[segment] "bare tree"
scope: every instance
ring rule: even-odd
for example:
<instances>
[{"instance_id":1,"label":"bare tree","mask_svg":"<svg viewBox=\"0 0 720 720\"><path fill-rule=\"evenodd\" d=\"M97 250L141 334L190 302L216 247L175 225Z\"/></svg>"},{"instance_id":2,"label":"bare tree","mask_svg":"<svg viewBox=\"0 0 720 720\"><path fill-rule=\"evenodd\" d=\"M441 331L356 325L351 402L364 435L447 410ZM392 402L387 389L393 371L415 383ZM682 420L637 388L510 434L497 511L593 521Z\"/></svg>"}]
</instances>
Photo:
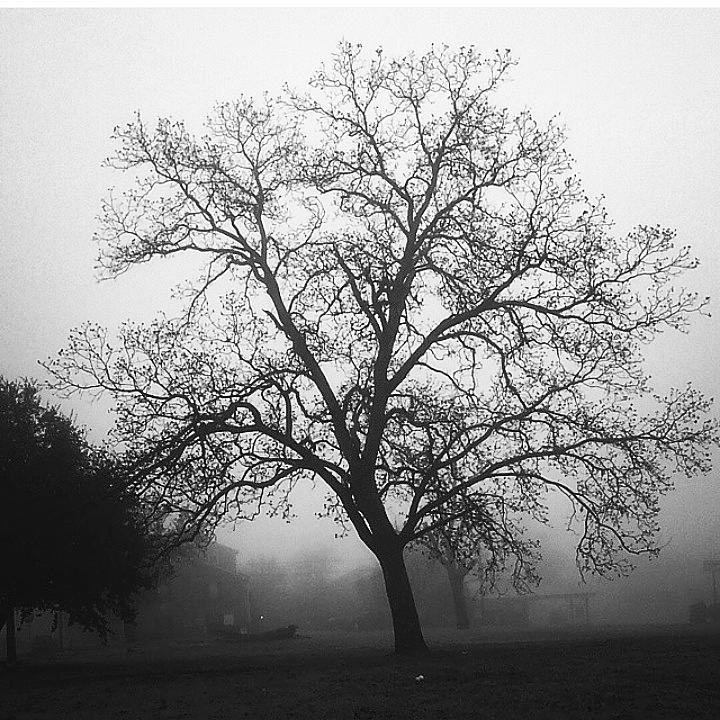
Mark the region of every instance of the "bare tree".
<instances>
[{"instance_id":1,"label":"bare tree","mask_svg":"<svg viewBox=\"0 0 720 720\"><path fill-rule=\"evenodd\" d=\"M497 579L508 571L514 589L523 592L537 584L536 566L539 560L538 543L526 538L520 522L522 514L529 509L528 502L516 494L492 491L490 487L464 486L465 475L457 462L446 463L448 438L459 437L468 431L466 413L458 410L454 398L444 402L425 394L423 410L414 412L415 432L407 432L407 425L388 425L385 447L392 450L392 460L385 463L385 472L414 476L416 485L427 484L425 505L434 504L435 510L428 514L413 545L422 552L441 564L446 571L452 594L458 628L467 628L470 624L464 580L472 573L478 577L481 590L486 591L494 587ZM423 396L419 392L414 398L417 405ZM392 435L393 427L400 431L397 438Z\"/></svg>"},{"instance_id":2,"label":"bare tree","mask_svg":"<svg viewBox=\"0 0 720 720\"><path fill-rule=\"evenodd\" d=\"M645 225L619 238L600 204L587 200L563 147L563 132L553 123L542 127L526 112L515 115L492 104L493 94L512 64L509 55L438 49L396 60L345 44L313 79L307 93L221 104L209 119L205 136L196 139L182 124L161 120L152 130L139 117L115 133L120 146L108 163L138 179L133 190L104 202L100 236L102 268L112 277L153 259L191 254L207 261L202 279L187 286L187 312L179 319L160 318L148 326L125 325L114 342L103 329L87 325L72 333L68 348L50 364L61 388L108 391L117 401L117 432L142 479L162 502L191 510L185 532L233 513L252 517L261 505L283 510L293 486L320 481L328 492L327 511L352 526L382 565L398 653L426 649L403 559L403 548L456 514L442 511L463 495L471 518L472 498L505 497L542 520L549 492L565 496L585 527L577 549L581 566L607 572L630 553L652 551L659 497L671 488L673 473L704 471L715 425L703 417L709 405L691 386L653 400L641 364L641 348L665 327L680 328L705 304L691 293L672 287L677 274L696 265L687 248L673 249L673 231ZM405 466L399 449L429 435L436 444L431 467Z\"/></svg>"},{"instance_id":3,"label":"bare tree","mask_svg":"<svg viewBox=\"0 0 720 720\"><path fill-rule=\"evenodd\" d=\"M434 519L433 528L421 534L415 544L419 550L442 565L447 575L451 591L457 627L461 629L469 628L471 623L465 580L472 574L479 582L479 591L485 593L495 588L498 579L509 573L512 586L519 592L528 592L540 581L535 569L540 558L537 542L524 537L522 529L509 515L503 499L478 497L472 492L451 503L452 509L444 506Z\"/></svg>"}]
</instances>

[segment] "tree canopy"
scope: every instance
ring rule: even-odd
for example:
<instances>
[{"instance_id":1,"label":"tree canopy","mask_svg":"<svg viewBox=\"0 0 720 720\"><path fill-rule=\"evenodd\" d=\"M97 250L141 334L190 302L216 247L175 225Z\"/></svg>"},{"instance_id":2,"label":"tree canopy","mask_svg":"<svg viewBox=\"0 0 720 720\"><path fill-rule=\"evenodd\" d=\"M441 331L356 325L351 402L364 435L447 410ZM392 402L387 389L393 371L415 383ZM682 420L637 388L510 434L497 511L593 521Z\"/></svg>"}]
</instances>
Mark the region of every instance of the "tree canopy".
<instances>
[{"instance_id":1,"label":"tree canopy","mask_svg":"<svg viewBox=\"0 0 720 720\"><path fill-rule=\"evenodd\" d=\"M105 635L109 627L107 618L111 612L128 620L133 614L132 595L151 581L152 571L147 562L151 545L146 529L140 498L128 489L120 465L112 456L88 445L81 431L56 408L43 405L33 384L27 381L15 382L0 378L0 488L3 500L3 517L0 523L0 602L3 624L13 608L27 614L37 611L65 611L69 620Z\"/></svg>"},{"instance_id":2,"label":"tree canopy","mask_svg":"<svg viewBox=\"0 0 720 720\"><path fill-rule=\"evenodd\" d=\"M617 234L601 203L587 198L564 148L564 133L554 121L541 125L526 111L514 114L494 102L497 91L513 64L509 53L440 48L396 60L343 43L331 61L312 78L307 91L219 104L198 138L180 122L161 119L152 128L139 116L114 132L118 145L108 164L134 177L135 186L104 201L99 235L101 268L111 277L158 258L192 254L205 263L201 278L184 286L188 307L181 317L122 327L116 342L100 327L87 324L73 333L66 350L48 366L64 390L108 391L117 402L117 431L142 481L165 503L188 510L186 529L233 514L252 517L261 505L283 509L294 486L318 481L327 489L327 512L353 528L377 557L383 569L399 652L424 648L402 556L403 547L456 517L484 523L483 507L511 505L542 521L549 496L564 497L582 525L577 558L585 569L607 572L632 553L654 551L659 497L671 488L674 475L706 470L714 428L705 398L690 386L654 398L642 365L642 348L666 328L682 329L705 301L675 284L677 277L697 264L687 247L675 248L673 230L643 224L624 236Z\"/></svg>"}]
</instances>

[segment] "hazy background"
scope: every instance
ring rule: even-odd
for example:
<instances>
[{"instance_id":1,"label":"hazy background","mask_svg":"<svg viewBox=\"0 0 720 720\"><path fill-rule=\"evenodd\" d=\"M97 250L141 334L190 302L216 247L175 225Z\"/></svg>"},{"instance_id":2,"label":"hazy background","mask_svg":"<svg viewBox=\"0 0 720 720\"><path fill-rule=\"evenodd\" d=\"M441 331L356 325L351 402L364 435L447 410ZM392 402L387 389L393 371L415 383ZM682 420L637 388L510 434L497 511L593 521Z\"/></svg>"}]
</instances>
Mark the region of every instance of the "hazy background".
<instances>
[{"instance_id":1,"label":"hazy background","mask_svg":"<svg viewBox=\"0 0 720 720\"><path fill-rule=\"evenodd\" d=\"M482 50L510 47L519 63L501 97L513 110L529 107L540 120L558 113L568 129L568 144L590 196L602 195L621 233L640 223L677 227L679 244L691 244L702 265L685 282L701 294L713 296L710 318L698 318L689 335L667 334L648 353L648 366L660 391L692 380L710 396L720 396L717 362L720 339L719 308L720 148L720 12L713 10L492 10L483 9L163 10L0 10L0 373L8 377L44 376L37 363L63 346L70 328L88 319L112 326L125 318L148 319L168 304L173 283L181 277L169 264L141 268L117 281L97 284L94 268L96 249L91 241L100 200L121 177L100 165L111 152L110 132L139 108L147 121L169 114L197 130L216 101L280 90L284 82L300 88L343 38L391 53L422 52L432 44L475 45ZM679 619L689 601L710 597L710 578L702 572L702 561L720 549L720 488L715 475L683 483L665 504L663 541L668 544L660 561L641 564L632 580L598 585L606 618ZM285 558L330 547L344 568L371 562L370 554L353 538L336 543L331 522L313 518L322 496L310 493L297 496L297 519L291 524L264 520L221 532L221 540L239 549L242 564L260 556ZM558 531L544 533L550 591L576 585L569 538ZM99 440L111 422L103 406L79 402L66 404Z\"/></svg>"}]
</instances>

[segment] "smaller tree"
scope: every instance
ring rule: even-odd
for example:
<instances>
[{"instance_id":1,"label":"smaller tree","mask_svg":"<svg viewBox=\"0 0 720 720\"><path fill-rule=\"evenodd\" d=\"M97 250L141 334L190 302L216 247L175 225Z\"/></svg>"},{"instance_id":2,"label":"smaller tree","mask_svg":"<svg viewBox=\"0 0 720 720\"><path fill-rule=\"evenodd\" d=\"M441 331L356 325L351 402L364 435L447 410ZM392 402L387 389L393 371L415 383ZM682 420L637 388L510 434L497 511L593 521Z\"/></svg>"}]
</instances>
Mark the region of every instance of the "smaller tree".
<instances>
[{"instance_id":1,"label":"smaller tree","mask_svg":"<svg viewBox=\"0 0 720 720\"><path fill-rule=\"evenodd\" d=\"M425 532L417 536L415 545L444 567L451 589L457 625L461 629L469 628L470 623L465 586L466 577L473 572L478 578L483 591L493 588L499 577L509 572L513 587L522 593L537 584L536 566L539 559L538 543L525 538L518 518L523 510L530 511L532 506L524 498L464 488L443 503L437 502L435 511L426 517ZM414 443L407 443L405 457L407 470L413 467L419 478L425 478L441 494L448 488L463 487L462 476L457 464L443 462L444 447L442 439L461 432L462 419L453 412L446 412L439 416L434 414L433 423L414 437ZM435 409L442 407L443 403L437 403Z\"/></svg>"},{"instance_id":2,"label":"smaller tree","mask_svg":"<svg viewBox=\"0 0 720 720\"><path fill-rule=\"evenodd\" d=\"M500 577L508 572L513 586L518 592L526 591L540 581L535 571L539 558L538 543L525 538L519 519L523 514L540 519L535 499L523 493L513 493L502 487L477 487L466 481L474 469L473 454L468 449L455 455L452 449L454 444L472 429L472 417L461 403L440 397L421 387L416 387L410 407L399 425L393 424L387 438L388 450L382 457L387 478L395 474L409 479L411 487L422 488L431 511L427 512L410 544L440 563L446 571L451 588L458 629L470 626L464 580L472 573L478 576L483 591L493 588ZM497 456L502 459L504 449L498 445ZM410 501L411 514L416 504Z\"/></svg>"},{"instance_id":3,"label":"smaller tree","mask_svg":"<svg viewBox=\"0 0 720 720\"><path fill-rule=\"evenodd\" d=\"M520 592L526 591L539 582L535 570L539 556L537 543L523 538L521 528L503 514L495 517L488 508L478 520L474 516L477 510L437 524L437 528L418 539L417 546L442 565L446 572L451 589L456 620L458 629L467 629L470 625L470 614L468 610L465 582L468 575L475 574L480 582L481 593L494 588L500 576L509 570L513 587ZM482 502L476 502L477 508L482 507Z\"/></svg>"},{"instance_id":4,"label":"smaller tree","mask_svg":"<svg viewBox=\"0 0 720 720\"><path fill-rule=\"evenodd\" d=\"M43 406L31 381L13 382L0 377L0 486L5 510L0 527L0 630L7 621L8 662L15 662L14 623L18 609L21 619L36 611L66 612L70 620L105 636L109 630L108 616L111 612L126 620L133 617L132 595L152 582L151 550L154 543L146 525L140 500L125 483L122 465L110 454L89 446L80 430L56 408Z\"/></svg>"}]
</instances>

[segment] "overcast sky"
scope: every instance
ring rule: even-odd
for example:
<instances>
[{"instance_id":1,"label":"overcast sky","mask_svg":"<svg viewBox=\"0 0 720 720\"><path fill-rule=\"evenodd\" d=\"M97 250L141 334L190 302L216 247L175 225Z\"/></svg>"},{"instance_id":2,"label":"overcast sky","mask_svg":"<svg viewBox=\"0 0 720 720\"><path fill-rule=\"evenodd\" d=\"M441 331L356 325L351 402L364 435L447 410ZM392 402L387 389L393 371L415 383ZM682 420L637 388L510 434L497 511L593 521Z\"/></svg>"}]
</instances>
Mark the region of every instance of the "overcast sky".
<instances>
[{"instance_id":1,"label":"overcast sky","mask_svg":"<svg viewBox=\"0 0 720 720\"><path fill-rule=\"evenodd\" d=\"M168 301L173 273L163 268L142 269L118 281L98 284L93 270L96 250L91 241L101 198L120 179L100 164L111 152L110 132L139 109L148 120L167 114L198 128L215 101L279 90L284 82L299 88L342 39L384 48L388 54L425 50L430 44L475 45L480 49L510 48L519 62L502 98L514 109L527 107L542 119L558 113L568 129L568 144L590 196L603 194L620 231L640 223L676 227L679 243L693 246L703 265L686 281L694 290L712 296L713 317L699 320L688 335L666 335L648 355L648 364L660 389L693 381L710 395L720 397L718 361L720 346L720 127L720 12L715 10L355 10L125 10L0 10L0 373L12 377L43 374L37 363L62 347L71 327L89 319L111 325L126 317L149 318ZM671 503L667 532L674 537L701 533L709 538L720 526L720 492L714 478L684 484ZM78 418L100 435L109 422L100 409L74 405ZM305 537L314 530L307 523L292 531ZM273 525L273 533L280 539L284 530Z\"/></svg>"}]
</instances>

